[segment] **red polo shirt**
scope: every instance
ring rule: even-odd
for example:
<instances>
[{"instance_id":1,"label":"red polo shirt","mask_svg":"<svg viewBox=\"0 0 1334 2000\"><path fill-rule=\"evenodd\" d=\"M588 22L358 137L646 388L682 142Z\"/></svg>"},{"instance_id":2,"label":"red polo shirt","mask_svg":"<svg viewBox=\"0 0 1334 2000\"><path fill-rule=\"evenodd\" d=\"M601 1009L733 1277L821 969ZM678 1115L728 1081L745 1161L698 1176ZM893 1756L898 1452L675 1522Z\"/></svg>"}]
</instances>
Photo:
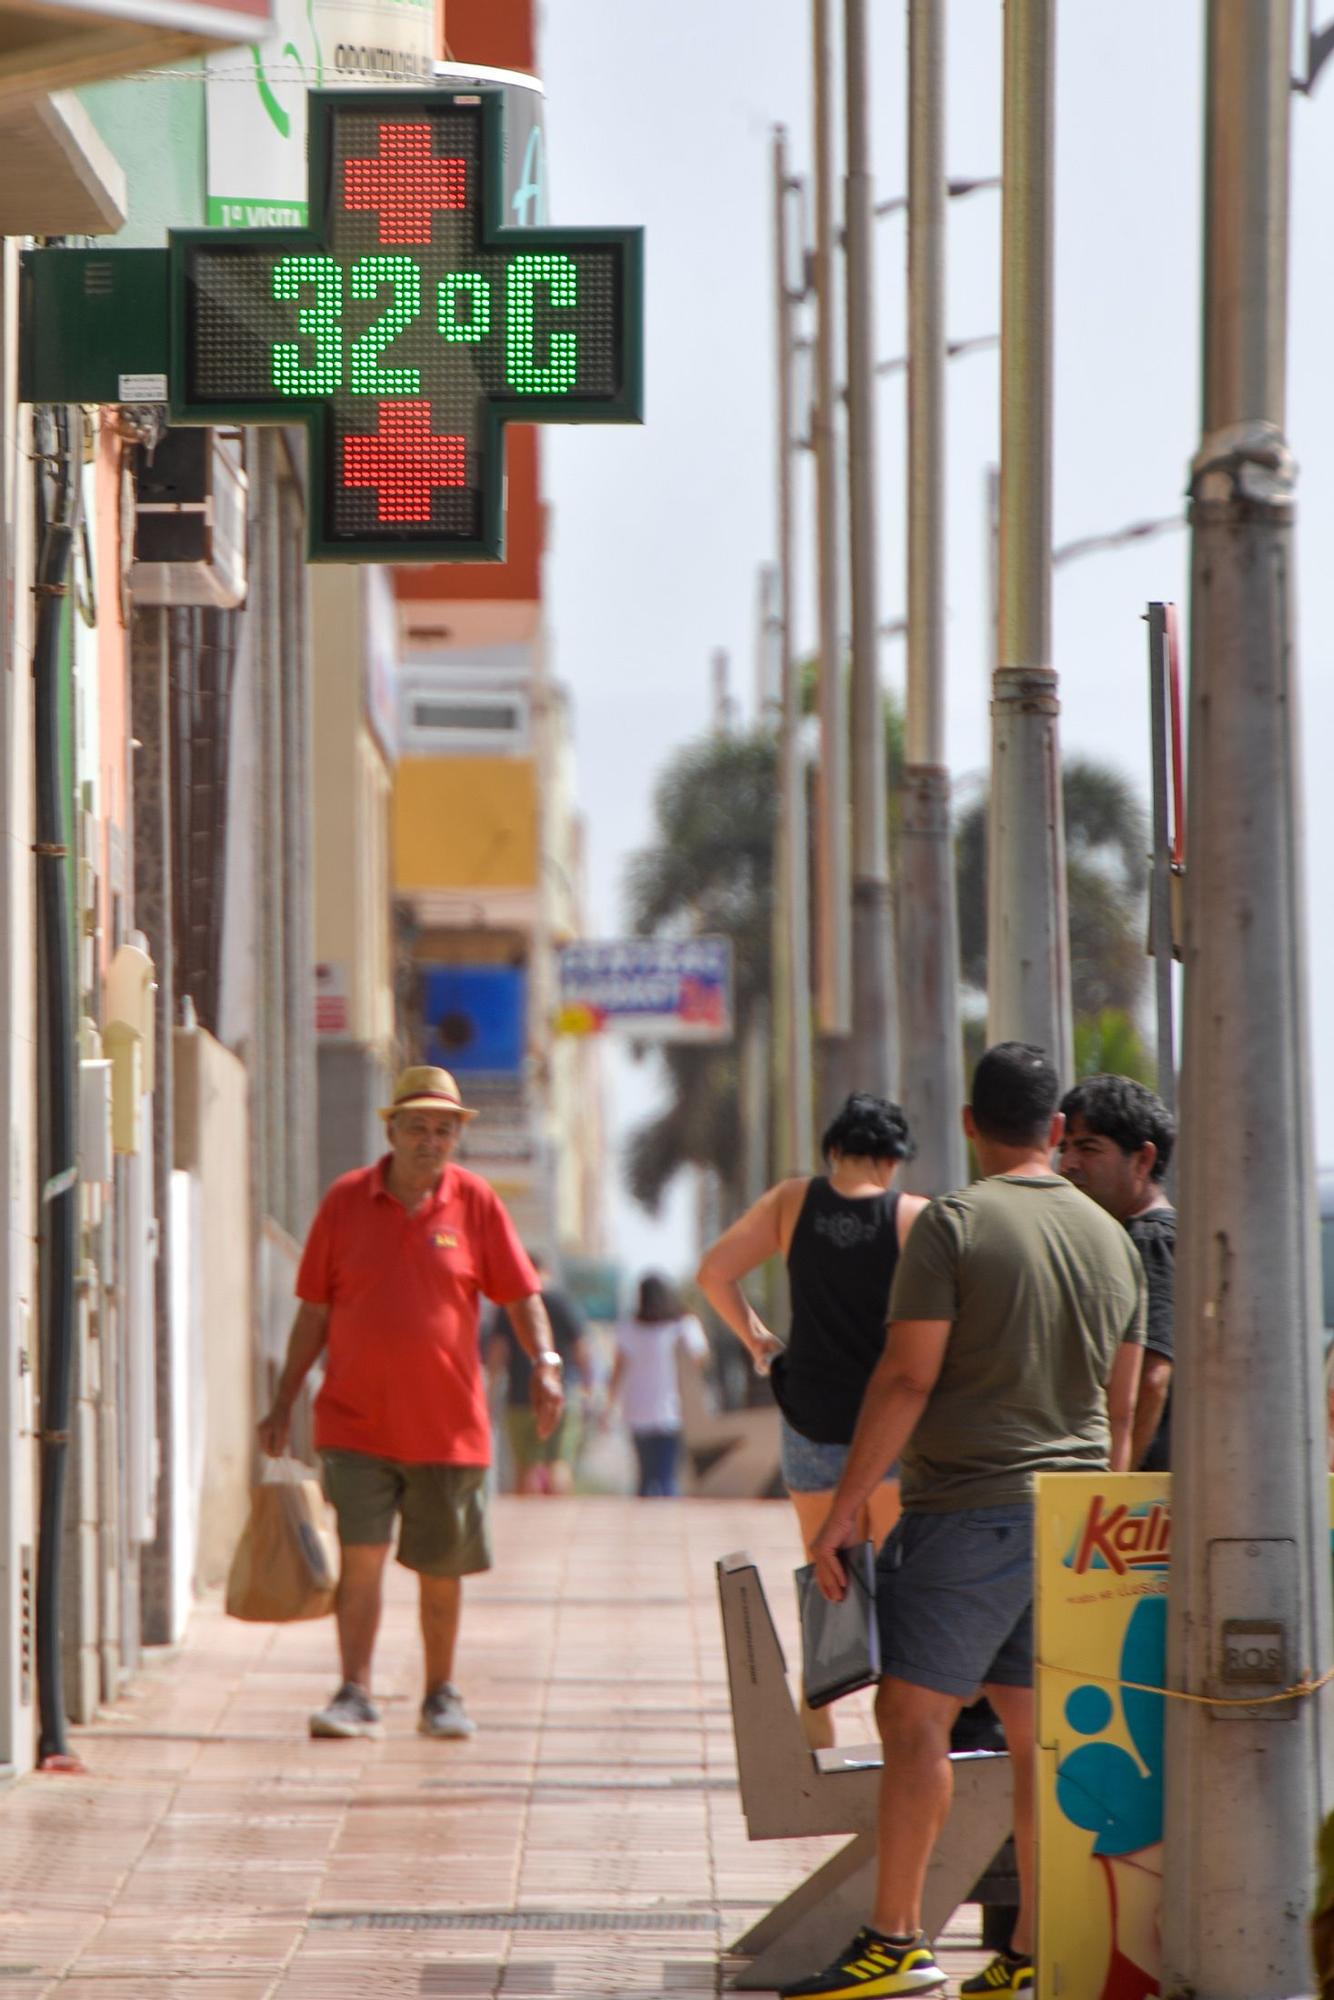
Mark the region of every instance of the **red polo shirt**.
<instances>
[{"instance_id":1,"label":"red polo shirt","mask_svg":"<svg viewBox=\"0 0 1334 2000\"><path fill-rule=\"evenodd\" d=\"M459 1166L447 1166L435 1194L411 1214L385 1187L388 1155L374 1166L344 1175L330 1187L311 1226L296 1282L297 1297L330 1308L324 1382L315 1402L315 1444L321 1448L347 1449L410 1463L488 1464L490 1457L490 1429L478 1340L478 1296L506 1305L538 1291L540 1282L503 1205L488 1184Z\"/></svg>"}]
</instances>

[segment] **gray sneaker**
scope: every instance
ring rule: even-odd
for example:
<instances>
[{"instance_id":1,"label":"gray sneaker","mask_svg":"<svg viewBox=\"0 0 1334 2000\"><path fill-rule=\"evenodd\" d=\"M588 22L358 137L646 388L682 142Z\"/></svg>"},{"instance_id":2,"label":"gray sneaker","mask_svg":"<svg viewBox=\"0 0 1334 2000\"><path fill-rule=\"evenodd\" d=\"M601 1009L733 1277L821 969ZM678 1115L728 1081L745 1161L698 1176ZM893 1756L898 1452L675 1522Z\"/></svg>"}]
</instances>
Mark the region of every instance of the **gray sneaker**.
<instances>
[{"instance_id":1,"label":"gray sneaker","mask_svg":"<svg viewBox=\"0 0 1334 2000\"><path fill-rule=\"evenodd\" d=\"M465 1739L475 1734L477 1724L467 1715L460 1691L451 1683L445 1682L440 1684L427 1695L422 1705L418 1727L421 1734L442 1739Z\"/></svg>"},{"instance_id":2,"label":"gray sneaker","mask_svg":"<svg viewBox=\"0 0 1334 2000\"><path fill-rule=\"evenodd\" d=\"M344 1682L323 1709L313 1712L309 1718L309 1733L316 1738L380 1737L383 1733L380 1714L361 1687L353 1682Z\"/></svg>"}]
</instances>

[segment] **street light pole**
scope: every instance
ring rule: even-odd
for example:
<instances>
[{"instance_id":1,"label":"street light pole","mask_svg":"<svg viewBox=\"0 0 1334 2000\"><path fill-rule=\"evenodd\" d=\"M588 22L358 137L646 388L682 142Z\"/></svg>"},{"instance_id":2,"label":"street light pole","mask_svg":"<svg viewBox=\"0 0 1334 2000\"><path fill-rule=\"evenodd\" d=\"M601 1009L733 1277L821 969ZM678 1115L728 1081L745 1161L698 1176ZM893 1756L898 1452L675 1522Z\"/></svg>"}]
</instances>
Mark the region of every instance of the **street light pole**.
<instances>
[{"instance_id":1,"label":"street light pole","mask_svg":"<svg viewBox=\"0 0 1334 2000\"><path fill-rule=\"evenodd\" d=\"M1331 1690L1275 1702L1281 1691L1331 1668L1329 1521L1319 1337L1306 975L1299 721L1294 651L1293 465L1285 437L1290 5L1212 0L1207 10L1203 438L1192 468L1191 660L1181 1168L1182 1239L1177 1259L1178 1372L1173 1417L1174 1487L1167 1686L1193 1699L1167 1702L1163 1993L1213 2000L1281 2000L1313 1990L1307 1928L1318 1822L1331 1805Z\"/></svg>"},{"instance_id":2,"label":"street light pole","mask_svg":"<svg viewBox=\"0 0 1334 2000\"><path fill-rule=\"evenodd\" d=\"M873 317L874 204L870 162L868 46L866 0L845 0L845 83L847 166L845 197L848 375L847 395L851 608L852 845L852 1087L891 1098L896 1092L899 1066L897 1021L892 971L894 958L893 917L888 862L885 729L879 672L875 520L875 403Z\"/></svg>"},{"instance_id":3,"label":"street light pole","mask_svg":"<svg viewBox=\"0 0 1334 2000\"><path fill-rule=\"evenodd\" d=\"M788 271L788 201L793 186L788 173L786 133L780 126L773 136L773 175L777 396L777 459L778 567L776 634L780 673L778 751L779 803L774 934L775 1055L775 1101L781 1174L810 1172L813 1146L809 940L809 878L805 773L802 756L800 691L793 641L793 417L792 413L793 293Z\"/></svg>"},{"instance_id":4,"label":"street light pole","mask_svg":"<svg viewBox=\"0 0 1334 2000\"><path fill-rule=\"evenodd\" d=\"M834 182L831 29L831 0L812 0L814 139L814 250L812 276L817 313L812 434L815 455L820 753L816 772L817 854L817 986L821 1060L819 1086L822 1110L831 1112L849 1089L852 1017L851 862L849 803L849 712L840 618L838 444L835 350L837 327L837 290L834 274Z\"/></svg>"},{"instance_id":5,"label":"street light pole","mask_svg":"<svg viewBox=\"0 0 1334 2000\"><path fill-rule=\"evenodd\" d=\"M988 974L990 1039L1021 1039L1045 1047L1063 1080L1072 1076L1073 1058L1057 676L1051 664L1051 508L1054 111L1054 0L1007 0L1004 21L1004 93L999 620L999 662L993 679L992 772L988 850Z\"/></svg>"},{"instance_id":6,"label":"street light pole","mask_svg":"<svg viewBox=\"0 0 1334 2000\"><path fill-rule=\"evenodd\" d=\"M852 1019L851 870L848 785L849 727L840 615L837 397L835 384L836 290L834 279L834 187L830 0L812 0L814 135L814 249L812 277L817 312L812 434L815 455L820 753L816 771L818 1021L820 1033L820 1094L823 1108L831 1111L846 1093Z\"/></svg>"},{"instance_id":7,"label":"street light pole","mask_svg":"<svg viewBox=\"0 0 1334 2000\"><path fill-rule=\"evenodd\" d=\"M903 1047L902 1098L919 1151L904 1171L905 1187L933 1194L960 1185L966 1176L958 1109L964 1098L958 996L958 941L949 773L945 762L944 549L944 309L946 186L944 171L945 0L909 0L908 273L908 469L907 690L900 877L899 1001Z\"/></svg>"}]
</instances>

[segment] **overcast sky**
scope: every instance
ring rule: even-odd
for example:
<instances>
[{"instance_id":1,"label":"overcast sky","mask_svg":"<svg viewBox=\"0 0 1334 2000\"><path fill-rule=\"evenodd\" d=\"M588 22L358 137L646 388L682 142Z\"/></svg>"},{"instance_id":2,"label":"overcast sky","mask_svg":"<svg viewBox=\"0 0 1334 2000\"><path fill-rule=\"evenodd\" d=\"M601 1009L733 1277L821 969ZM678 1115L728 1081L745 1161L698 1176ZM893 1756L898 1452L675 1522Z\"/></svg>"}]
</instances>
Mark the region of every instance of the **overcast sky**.
<instances>
[{"instance_id":1,"label":"overcast sky","mask_svg":"<svg viewBox=\"0 0 1334 2000\"><path fill-rule=\"evenodd\" d=\"M548 587L558 671L574 691L583 804L590 824L594 928L620 929L625 858L649 837L652 784L673 747L708 728L710 649L727 647L747 709L752 697L757 568L775 547L769 149L774 123L788 126L795 170L809 166L809 0L676 0L664 8L618 0L551 0L542 39L554 221L645 225L647 242L646 426L547 432L546 484L556 520ZM1078 2L1058 7L1054 533L1056 544L1178 511L1199 430L1200 188L1203 10L1199 0L1126 0L1101 8ZM1322 770L1334 723L1329 634L1334 626L1334 367L1330 355L1330 195L1334 182L1334 65L1312 98L1294 98L1289 436L1299 462L1300 653L1304 684L1317 1128L1321 1157L1334 1156L1334 916L1320 886L1334 854L1334 790ZM1184 532L1066 565L1055 574L1053 662L1061 674L1063 748L1114 762L1148 798L1148 729L1143 608L1151 597L1186 601ZM998 453L998 360L989 352L951 363L948 423L948 595L949 757L960 787L984 772L988 754L984 480ZM947 171L954 176L998 173L1001 129L1000 0L957 0L949 10ZM951 204L948 293L951 338L999 331L999 196L981 192ZM906 11L898 0L873 5L873 147L878 196L901 193L906 177ZM902 374L884 381L878 430L881 617L899 616L904 602L904 392ZM879 222L878 353L899 355L904 343L904 222ZM690 1254L682 1203L657 1227L620 1200L614 1211L618 1247L631 1263ZM652 1103L645 1078L614 1062L608 1107L618 1134ZM798 595L798 643L812 642L809 531ZM902 643L885 642L885 680L902 686Z\"/></svg>"}]
</instances>

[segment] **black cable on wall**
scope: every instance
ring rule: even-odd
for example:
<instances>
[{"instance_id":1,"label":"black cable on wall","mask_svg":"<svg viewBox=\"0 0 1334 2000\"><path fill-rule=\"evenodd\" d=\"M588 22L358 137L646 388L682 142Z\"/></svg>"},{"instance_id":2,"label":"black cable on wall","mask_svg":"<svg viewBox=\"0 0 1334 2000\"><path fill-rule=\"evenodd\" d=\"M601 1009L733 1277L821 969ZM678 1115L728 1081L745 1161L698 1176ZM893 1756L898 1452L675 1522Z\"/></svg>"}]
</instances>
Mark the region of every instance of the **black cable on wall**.
<instances>
[{"instance_id":1,"label":"black cable on wall","mask_svg":"<svg viewBox=\"0 0 1334 2000\"><path fill-rule=\"evenodd\" d=\"M37 549L34 653L35 823L39 983L44 1012L44 1069L39 1079L39 1110L46 1172L40 1218L42 1321L39 1514L35 1623L39 1734L38 1763L55 1769L69 1760L62 1666L61 1584L74 1344L77 1243L76 1034L69 875L68 807L61 724L60 651L61 620L78 517L79 474L72 442L73 413L64 408L34 410Z\"/></svg>"}]
</instances>

